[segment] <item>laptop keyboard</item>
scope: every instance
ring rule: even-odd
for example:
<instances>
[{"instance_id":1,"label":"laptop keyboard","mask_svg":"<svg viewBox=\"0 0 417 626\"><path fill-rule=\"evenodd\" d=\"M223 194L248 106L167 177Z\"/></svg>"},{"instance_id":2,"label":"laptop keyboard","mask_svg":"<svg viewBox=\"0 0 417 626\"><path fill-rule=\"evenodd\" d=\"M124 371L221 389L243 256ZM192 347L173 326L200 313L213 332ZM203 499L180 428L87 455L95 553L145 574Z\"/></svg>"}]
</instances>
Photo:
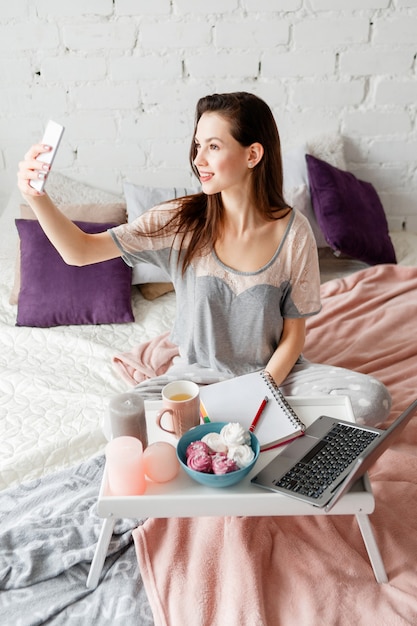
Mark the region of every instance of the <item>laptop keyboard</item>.
<instances>
[{"instance_id":1,"label":"laptop keyboard","mask_svg":"<svg viewBox=\"0 0 417 626\"><path fill-rule=\"evenodd\" d=\"M319 441L316 445L279 480L274 483L284 489L314 498L318 498L325 490L359 455L377 436L377 433L362 430L342 424L335 424L325 437Z\"/></svg>"}]
</instances>

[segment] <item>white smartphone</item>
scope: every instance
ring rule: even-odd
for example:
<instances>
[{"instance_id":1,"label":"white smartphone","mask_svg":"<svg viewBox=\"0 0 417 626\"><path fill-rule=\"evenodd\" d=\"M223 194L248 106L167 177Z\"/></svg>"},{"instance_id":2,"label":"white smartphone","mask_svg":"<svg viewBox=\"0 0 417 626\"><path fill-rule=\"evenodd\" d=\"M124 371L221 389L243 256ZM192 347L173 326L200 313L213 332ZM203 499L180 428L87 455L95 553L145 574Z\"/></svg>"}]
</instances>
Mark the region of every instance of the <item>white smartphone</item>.
<instances>
[{"instance_id":1,"label":"white smartphone","mask_svg":"<svg viewBox=\"0 0 417 626\"><path fill-rule=\"evenodd\" d=\"M38 156L36 160L52 165L62 137L64 130L63 126L51 120L50 119L45 129L41 143L45 145L51 146L52 149L48 152L43 153ZM43 191L48 176L48 172L45 172L43 178L29 181L30 186L39 192Z\"/></svg>"}]
</instances>

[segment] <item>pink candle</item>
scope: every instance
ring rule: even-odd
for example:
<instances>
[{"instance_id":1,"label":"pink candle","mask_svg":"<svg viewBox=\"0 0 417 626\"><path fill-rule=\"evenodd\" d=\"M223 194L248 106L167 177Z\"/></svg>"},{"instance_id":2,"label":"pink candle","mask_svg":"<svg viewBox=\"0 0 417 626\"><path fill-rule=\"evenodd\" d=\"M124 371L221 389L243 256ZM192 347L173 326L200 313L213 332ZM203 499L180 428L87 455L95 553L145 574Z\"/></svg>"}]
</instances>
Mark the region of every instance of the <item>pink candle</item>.
<instances>
[{"instance_id":1,"label":"pink candle","mask_svg":"<svg viewBox=\"0 0 417 626\"><path fill-rule=\"evenodd\" d=\"M144 452L143 456L144 462L144 471L148 478L155 482L161 483L170 481L177 476L180 467L176 452L176 448L169 443L161 441L159 442L155 442L149 445Z\"/></svg>"},{"instance_id":2,"label":"pink candle","mask_svg":"<svg viewBox=\"0 0 417 626\"><path fill-rule=\"evenodd\" d=\"M125 495L140 495L144 493L146 488L146 484L143 459L143 447L141 441L135 437L127 436L113 438L107 445L105 451L107 476L110 495L120 496Z\"/></svg>"}]
</instances>

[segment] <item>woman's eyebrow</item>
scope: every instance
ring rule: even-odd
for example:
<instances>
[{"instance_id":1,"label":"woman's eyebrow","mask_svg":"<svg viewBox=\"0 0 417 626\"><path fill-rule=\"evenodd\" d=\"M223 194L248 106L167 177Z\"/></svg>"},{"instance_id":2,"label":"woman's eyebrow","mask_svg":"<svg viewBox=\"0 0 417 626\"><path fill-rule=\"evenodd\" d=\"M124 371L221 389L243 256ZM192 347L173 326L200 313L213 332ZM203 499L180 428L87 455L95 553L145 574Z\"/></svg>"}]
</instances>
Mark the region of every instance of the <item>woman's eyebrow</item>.
<instances>
[{"instance_id":1,"label":"woman's eyebrow","mask_svg":"<svg viewBox=\"0 0 417 626\"><path fill-rule=\"evenodd\" d=\"M223 143L224 143L223 140L218 137L213 136L213 137L208 138L205 140L203 140L207 143L209 143L212 141L217 141ZM195 136L194 140L199 143L201 143L201 141L196 137Z\"/></svg>"}]
</instances>

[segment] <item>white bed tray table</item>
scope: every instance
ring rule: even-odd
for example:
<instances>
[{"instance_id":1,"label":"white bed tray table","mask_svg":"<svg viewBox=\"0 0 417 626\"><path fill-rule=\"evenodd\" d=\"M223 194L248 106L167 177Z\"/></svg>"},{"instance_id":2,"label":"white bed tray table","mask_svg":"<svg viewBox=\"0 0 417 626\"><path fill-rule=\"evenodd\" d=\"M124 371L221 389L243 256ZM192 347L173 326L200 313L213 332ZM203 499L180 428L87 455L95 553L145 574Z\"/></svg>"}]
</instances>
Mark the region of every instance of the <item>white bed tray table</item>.
<instances>
[{"instance_id":1,"label":"white bed tray table","mask_svg":"<svg viewBox=\"0 0 417 626\"><path fill-rule=\"evenodd\" d=\"M108 496L105 470L97 503L97 512L104 520L87 581L87 588L93 588L97 586L117 518L139 518L154 517L245 516L346 515L355 515L362 535L377 583L388 582L385 569L368 516L374 510L375 501L367 474L352 487L328 513L321 509L281 494L267 491L251 484L250 479L282 450L281 446L272 450L262 452L254 468L244 480L235 486L220 489L207 487L195 482L181 468L178 477L167 483L159 484L147 480L146 492L140 496ZM306 426L323 414L350 421L355 421L349 398L345 396L305 397L286 397ZM161 407L161 402L146 401L146 409L149 443L156 441L168 441L176 445L176 439L158 428L155 423L156 414Z\"/></svg>"}]
</instances>

